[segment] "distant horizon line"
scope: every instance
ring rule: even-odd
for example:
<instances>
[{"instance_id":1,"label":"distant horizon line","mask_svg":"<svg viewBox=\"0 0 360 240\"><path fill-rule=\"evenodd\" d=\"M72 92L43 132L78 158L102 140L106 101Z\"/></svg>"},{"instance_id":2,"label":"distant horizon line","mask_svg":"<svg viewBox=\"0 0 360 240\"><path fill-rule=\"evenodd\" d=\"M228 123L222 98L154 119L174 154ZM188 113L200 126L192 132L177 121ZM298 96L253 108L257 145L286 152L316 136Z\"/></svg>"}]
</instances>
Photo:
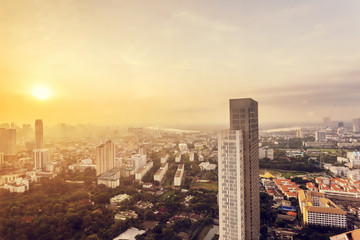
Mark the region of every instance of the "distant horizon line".
<instances>
[{"instance_id":1,"label":"distant horizon line","mask_svg":"<svg viewBox=\"0 0 360 240\"><path fill-rule=\"evenodd\" d=\"M133 127L140 128L138 127L146 128L157 127L161 128L186 129L192 130L207 129L207 130L212 129L212 130L219 129L224 129L228 128L227 123L205 124L150 124L140 123L128 124L106 123L93 123L89 122L83 123L68 123L64 122L52 123L48 124L42 119L45 127L55 127L62 124L70 126L89 125L87 126L110 127L115 127L128 128ZM315 122L259 122L259 127L265 129L289 127L294 127L315 126L324 124L320 121ZM0 127L2 125L8 124L11 126L12 123L21 128L23 124L30 124L33 126L35 121L34 119L34 123L30 123L26 122L25 123L7 122L0 123ZM342 121L345 123L351 123L351 121ZM338 122L342 120L335 120L331 122Z\"/></svg>"}]
</instances>

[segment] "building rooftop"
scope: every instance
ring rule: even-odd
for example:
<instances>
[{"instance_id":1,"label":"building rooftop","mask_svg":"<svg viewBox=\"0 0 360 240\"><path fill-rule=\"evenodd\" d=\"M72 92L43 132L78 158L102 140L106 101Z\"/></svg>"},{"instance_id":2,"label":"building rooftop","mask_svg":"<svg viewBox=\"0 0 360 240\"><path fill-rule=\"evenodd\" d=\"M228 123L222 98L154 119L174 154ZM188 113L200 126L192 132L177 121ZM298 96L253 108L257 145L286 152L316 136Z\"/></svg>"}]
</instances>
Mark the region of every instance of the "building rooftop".
<instances>
[{"instance_id":1,"label":"building rooftop","mask_svg":"<svg viewBox=\"0 0 360 240\"><path fill-rule=\"evenodd\" d=\"M325 213L333 214L337 214L346 215L346 212L345 212L339 208L327 207L322 207L313 206L309 207L306 207L308 212Z\"/></svg>"}]
</instances>

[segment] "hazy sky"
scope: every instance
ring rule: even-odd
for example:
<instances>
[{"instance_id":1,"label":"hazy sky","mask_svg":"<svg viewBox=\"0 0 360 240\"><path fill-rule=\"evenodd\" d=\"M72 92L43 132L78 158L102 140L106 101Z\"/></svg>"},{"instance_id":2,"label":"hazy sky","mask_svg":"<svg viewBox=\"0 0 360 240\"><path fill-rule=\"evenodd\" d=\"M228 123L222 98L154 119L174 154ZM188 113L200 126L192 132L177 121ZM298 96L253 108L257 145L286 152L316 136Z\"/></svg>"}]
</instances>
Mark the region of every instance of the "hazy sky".
<instances>
[{"instance_id":1,"label":"hazy sky","mask_svg":"<svg viewBox=\"0 0 360 240\"><path fill-rule=\"evenodd\" d=\"M0 0L0 122L32 122L37 118L43 118L45 123L67 122L72 123L82 122L157 125L196 124L222 124L228 122L228 99L250 97L259 102L260 122L281 122L320 121L325 116L345 120L360 116L360 0L341 0L253 0L227 1L195 0L113 0L73 0L52 1L46 0ZM49 87L53 94L48 100L38 100L30 93L38 85Z\"/></svg>"}]
</instances>

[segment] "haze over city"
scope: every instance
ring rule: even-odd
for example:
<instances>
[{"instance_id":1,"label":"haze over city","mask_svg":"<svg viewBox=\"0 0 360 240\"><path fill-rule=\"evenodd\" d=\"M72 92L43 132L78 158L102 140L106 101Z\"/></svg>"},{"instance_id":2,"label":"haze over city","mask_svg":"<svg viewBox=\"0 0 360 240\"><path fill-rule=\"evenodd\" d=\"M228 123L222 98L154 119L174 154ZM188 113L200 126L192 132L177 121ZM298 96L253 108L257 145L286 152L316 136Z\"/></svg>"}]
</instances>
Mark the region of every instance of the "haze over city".
<instances>
[{"instance_id":1,"label":"haze over city","mask_svg":"<svg viewBox=\"0 0 360 240\"><path fill-rule=\"evenodd\" d=\"M259 115L260 123L289 122L320 122L325 115L337 120L349 120L358 116L360 95L356 92L360 86L358 69L360 57L359 45L360 1L232 1L173 1L101 1L69 1L1 1L0 16L0 52L2 56L0 63L0 122L23 122L32 123L34 119L41 118L49 125L60 122L75 123L93 123L173 126L198 125L225 126L228 120L228 98L251 97L260 102ZM50 91L47 97L34 97L34 89L41 86Z\"/></svg>"}]
</instances>

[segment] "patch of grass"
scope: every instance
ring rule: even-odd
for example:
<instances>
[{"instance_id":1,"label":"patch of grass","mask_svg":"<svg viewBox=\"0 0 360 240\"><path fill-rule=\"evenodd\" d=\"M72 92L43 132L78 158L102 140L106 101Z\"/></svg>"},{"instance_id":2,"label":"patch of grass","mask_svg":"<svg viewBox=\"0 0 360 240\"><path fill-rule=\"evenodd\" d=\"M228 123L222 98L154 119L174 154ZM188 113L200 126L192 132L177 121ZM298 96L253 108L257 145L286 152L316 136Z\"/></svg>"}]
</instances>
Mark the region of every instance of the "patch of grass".
<instances>
[{"instance_id":1,"label":"patch of grass","mask_svg":"<svg viewBox=\"0 0 360 240\"><path fill-rule=\"evenodd\" d=\"M313 148L315 149L308 149L308 151L317 151L328 152L335 153L339 150L337 149L317 149Z\"/></svg>"},{"instance_id":2,"label":"patch of grass","mask_svg":"<svg viewBox=\"0 0 360 240\"><path fill-rule=\"evenodd\" d=\"M199 183L201 182L196 183L192 183L190 184L191 188L202 188L213 191L218 191L218 183L213 181L209 182L211 183Z\"/></svg>"},{"instance_id":3,"label":"patch of grass","mask_svg":"<svg viewBox=\"0 0 360 240\"><path fill-rule=\"evenodd\" d=\"M167 198L172 195L174 195L175 191L176 190L170 190L168 191L161 196L160 199L163 200Z\"/></svg>"},{"instance_id":4,"label":"patch of grass","mask_svg":"<svg viewBox=\"0 0 360 240\"><path fill-rule=\"evenodd\" d=\"M295 176L306 174L308 173L304 172L283 172L282 175L283 177L288 178Z\"/></svg>"}]
</instances>

